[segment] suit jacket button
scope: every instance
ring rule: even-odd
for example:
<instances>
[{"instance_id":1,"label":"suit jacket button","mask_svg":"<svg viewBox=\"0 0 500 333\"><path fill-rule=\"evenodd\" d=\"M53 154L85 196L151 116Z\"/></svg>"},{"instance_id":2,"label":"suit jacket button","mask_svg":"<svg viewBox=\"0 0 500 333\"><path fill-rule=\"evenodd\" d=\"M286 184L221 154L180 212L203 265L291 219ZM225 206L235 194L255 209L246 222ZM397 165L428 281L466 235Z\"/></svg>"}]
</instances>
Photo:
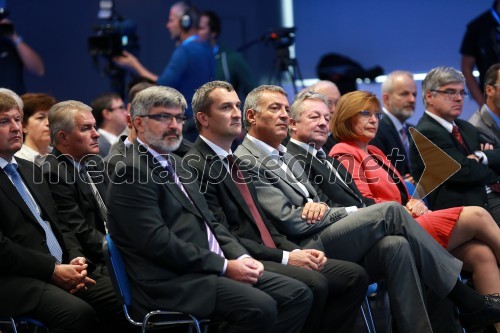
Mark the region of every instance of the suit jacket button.
<instances>
[{"instance_id":1,"label":"suit jacket button","mask_svg":"<svg viewBox=\"0 0 500 333\"><path fill-rule=\"evenodd\" d=\"M313 237L313 240L318 240L318 238L319 238L317 234L313 235L312 239Z\"/></svg>"}]
</instances>

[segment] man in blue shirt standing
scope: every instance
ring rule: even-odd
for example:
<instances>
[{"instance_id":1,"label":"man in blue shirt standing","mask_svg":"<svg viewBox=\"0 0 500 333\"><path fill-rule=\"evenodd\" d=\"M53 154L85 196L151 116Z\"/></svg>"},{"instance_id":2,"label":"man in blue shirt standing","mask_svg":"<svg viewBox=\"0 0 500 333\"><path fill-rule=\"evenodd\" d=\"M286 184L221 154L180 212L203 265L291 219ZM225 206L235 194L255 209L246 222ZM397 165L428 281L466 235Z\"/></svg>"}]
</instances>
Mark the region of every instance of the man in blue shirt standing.
<instances>
[{"instance_id":1,"label":"man in blue shirt standing","mask_svg":"<svg viewBox=\"0 0 500 333\"><path fill-rule=\"evenodd\" d=\"M187 5L183 2L177 2L171 6L168 21L166 26L170 33L172 39L176 41L177 47L174 51L169 62L163 71L159 76L151 72L142 65L137 58L128 52L124 51L122 56L117 57L114 59L118 64L135 71L138 75L152 80L156 82L160 85L169 86L177 89L184 95L187 101L190 101L196 89L205 83L214 79L215 75L215 63L211 47L208 42L200 40L197 34L199 22L199 14L196 9ZM191 109L189 106L185 114L188 119L184 125L183 135L187 140L194 141L198 135Z\"/></svg>"}]
</instances>

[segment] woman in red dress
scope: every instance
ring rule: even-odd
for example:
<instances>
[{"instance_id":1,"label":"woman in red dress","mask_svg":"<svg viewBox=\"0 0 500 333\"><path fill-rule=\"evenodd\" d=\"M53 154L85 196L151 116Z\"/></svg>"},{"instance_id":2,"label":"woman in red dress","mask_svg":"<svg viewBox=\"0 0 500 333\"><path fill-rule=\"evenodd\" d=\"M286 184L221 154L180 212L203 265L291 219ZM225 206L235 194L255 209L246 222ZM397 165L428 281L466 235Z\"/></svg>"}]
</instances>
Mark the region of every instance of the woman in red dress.
<instances>
[{"instance_id":1,"label":"woman in red dress","mask_svg":"<svg viewBox=\"0 0 500 333\"><path fill-rule=\"evenodd\" d=\"M480 293L491 294L500 292L500 275L498 267L500 260L500 230L489 213L481 207L471 206L450 208L436 211L430 211L421 200L410 197L403 179L380 149L368 143L375 137L382 114L380 103L375 95L368 92L356 91L342 96L337 106L336 112L330 124L333 136L339 142L332 149L329 155L338 159L349 171L358 188L365 197L372 198L377 202L396 201L403 204L421 226L427 231L445 248L464 263L464 269L472 272L475 287Z\"/></svg>"}]
</instances>

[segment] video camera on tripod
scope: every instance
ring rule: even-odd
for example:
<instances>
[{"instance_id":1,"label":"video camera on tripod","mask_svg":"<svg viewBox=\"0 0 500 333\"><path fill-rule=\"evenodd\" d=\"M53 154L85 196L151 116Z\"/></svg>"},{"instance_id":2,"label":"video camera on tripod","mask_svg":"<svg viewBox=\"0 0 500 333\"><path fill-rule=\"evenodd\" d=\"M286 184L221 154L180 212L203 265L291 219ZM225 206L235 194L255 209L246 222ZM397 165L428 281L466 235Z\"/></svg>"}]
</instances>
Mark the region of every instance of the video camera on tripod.
<instances>
[{"instance_id":1,"label":"video camera on tripod","mask_svg":"<svg viewBox=\"0 0 500 333\"><path fill-rule=\"evenodd\" d=\"M304 85L303 80L297 60L295 58L291 58L289 48L295 41L295 35L296 27L290 27L288 28L282 28L274 29L268 32L261 37L261 40L266 43L271 42L276 51L276 57L273 70L271 72L269 79L270 84L277 82L281 87L283 75L288 77L293 87L294 93L298 93L298 88L296 84L297 79L301 82L302 88Z\"/></svg>"},{"instance_id":2,"label":"video camera on tripod","mask_svg":"<svg viewBox=\"0 0 500 333\"><path fill-rule=\"evenodd\" d=\"M287 48L292 45L295 41L295 34L296 28L292 27L290 28L280 28L272 30L268 32L261 37L261 40L265 42L272 42L273 46L277 49Z\"/></svg>"},{"instance_id":3,"label":"video camera on tripod","mask_svg":"<svg viewBox=\"0 0 500 333\"><path fill-rule=\"evenodd\" d=\"M119 94L123 97L125 93L125 83L126 71L116 65L113 61L113 57L123 54L123 51L136 52L139 50L138 37L136 33L136 24L131 20L127 20L118 15L114 9L114 0L100 0L99 4L98 19L102 19L106 20L104 23L94 26L94 35L88 38L88 49L96 68L99 68L99 58L104 57L107 61L106 65L102 68L102 73L106 74L111 80L111 90Z\"/></svg>"}]
</instances>

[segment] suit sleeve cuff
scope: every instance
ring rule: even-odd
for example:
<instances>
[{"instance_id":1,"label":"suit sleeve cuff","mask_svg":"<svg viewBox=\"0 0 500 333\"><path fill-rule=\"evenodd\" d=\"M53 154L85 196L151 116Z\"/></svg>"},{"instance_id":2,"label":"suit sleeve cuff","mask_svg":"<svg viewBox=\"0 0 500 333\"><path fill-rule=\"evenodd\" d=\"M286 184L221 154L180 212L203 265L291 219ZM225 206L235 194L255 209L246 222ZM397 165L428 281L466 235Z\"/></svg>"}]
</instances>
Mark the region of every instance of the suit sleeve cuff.
<instances>
[{"instance_id":1,"label":"suit sleeve cuff","mask_svg":"<svg viewBox=\"0 0 500 333\"><path fill-rule=\"evenodd\" d=\"M348 215L357 211L358 211L358 208L355 206L348 206L350 207L345 207L345 209Z\"/></svg>"},{"instance_id":2,"label":"suit sleeve cuff","mask_svg":"<svg viewBox=\"0 0 500 333\"><path fill-rule=\"evenodd\" d=\"M283 255L281 263L282 265L286 265L288 264L289 256L289 251L283 251Z\"/></svg>"}]
</instances>

